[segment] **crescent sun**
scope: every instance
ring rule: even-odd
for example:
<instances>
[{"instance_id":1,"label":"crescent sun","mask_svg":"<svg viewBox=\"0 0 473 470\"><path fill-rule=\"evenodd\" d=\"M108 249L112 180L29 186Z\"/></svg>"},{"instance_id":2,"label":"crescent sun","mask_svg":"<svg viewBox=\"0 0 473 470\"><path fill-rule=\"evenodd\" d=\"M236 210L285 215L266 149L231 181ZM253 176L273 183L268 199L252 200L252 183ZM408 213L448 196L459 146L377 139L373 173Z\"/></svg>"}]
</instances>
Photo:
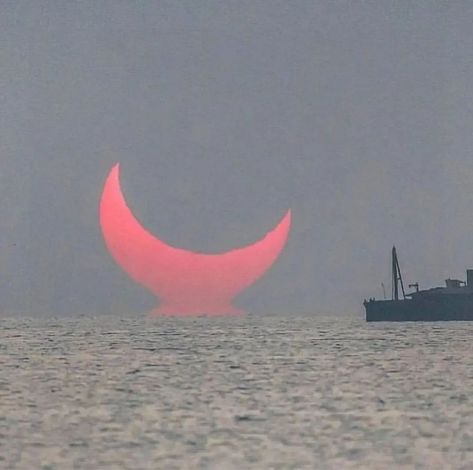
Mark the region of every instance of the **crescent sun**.
<instances>
[{"instance_id":1,"label":"crescent sun","mask_svg":"<svg viewBox=\"0 0 473 470\"><path fill-rule=\"evenodd\" d=\"M100 202L99 215L101 228L106 245L111 255L130 277L151 291L159 300L159 305L152 313L160 315L220 315L242 313L232 305L232 301L239 293L259 279L274 263L286 244L291 224L291 213L289 209L276 227L255 243L223 253L215 254L194 252L169 245L146 230L135 217L129 208L122 193L120 183L120 167L117 163L111 170L106 180Z\"/></svg>"}]
</instances>

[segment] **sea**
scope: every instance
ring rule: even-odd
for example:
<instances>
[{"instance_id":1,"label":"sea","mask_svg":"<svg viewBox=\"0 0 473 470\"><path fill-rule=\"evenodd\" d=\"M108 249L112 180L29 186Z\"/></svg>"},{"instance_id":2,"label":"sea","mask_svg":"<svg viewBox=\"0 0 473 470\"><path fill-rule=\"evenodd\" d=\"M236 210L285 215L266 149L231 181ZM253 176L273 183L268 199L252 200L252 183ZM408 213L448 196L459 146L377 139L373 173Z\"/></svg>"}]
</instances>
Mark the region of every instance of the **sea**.
<instances>
[{"instance_id":1,"label":"sea","mask_svg":"<svg viewBox=\"0 0 473 470\"><path fill-rule=\"evenodd\" d=\"M0 318L0 469L9 469L311 469L473 469L473 322L409 323L366 323L361 317L276 315L217 318L150 318L145 315L108 315L47 318L4 317Z\"/></svg>"}]
</instances>

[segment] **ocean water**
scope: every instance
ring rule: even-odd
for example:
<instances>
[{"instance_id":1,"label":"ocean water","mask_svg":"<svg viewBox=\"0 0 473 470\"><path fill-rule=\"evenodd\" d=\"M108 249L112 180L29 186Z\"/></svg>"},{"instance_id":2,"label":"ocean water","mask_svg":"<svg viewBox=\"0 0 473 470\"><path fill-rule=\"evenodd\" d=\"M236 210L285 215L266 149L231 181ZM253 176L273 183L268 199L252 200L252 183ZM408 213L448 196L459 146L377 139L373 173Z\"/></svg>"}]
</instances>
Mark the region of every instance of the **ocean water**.
<instances>
[{"instance_id":1,"label":"ocean water","mask_svg":"<svg viewBox=\"0 0 473 470\"><path fill-rule=\"evenodd\" d=\"M0 468L5 469L306 469L399 469L473 469L473 323L440 323L368 324L359 319L288 316L284 317L198 318L191 319L119 318L114 316L42 319L8 318L0 319Z\"/></svg>"}]
</instances>

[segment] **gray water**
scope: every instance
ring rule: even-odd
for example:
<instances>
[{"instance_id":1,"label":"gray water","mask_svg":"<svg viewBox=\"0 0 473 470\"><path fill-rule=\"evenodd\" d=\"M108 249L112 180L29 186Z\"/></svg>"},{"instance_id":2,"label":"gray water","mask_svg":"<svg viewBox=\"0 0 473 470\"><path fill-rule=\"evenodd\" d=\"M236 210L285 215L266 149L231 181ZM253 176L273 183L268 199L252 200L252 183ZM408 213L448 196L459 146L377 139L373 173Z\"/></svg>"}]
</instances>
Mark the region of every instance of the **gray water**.
<instances>
[{"instance_id":1,"label":"gray water","mask_svg":"<svg viewBox=\"0 0 473 470\"><path fill-rule=\"evenodd\" d=\"M376 469L406 468L447 469L473 468L473 323L365 324L363 320L265 317L173 319L121 318L106 316L97 318L55 319L0 319L0 468L37 469L178 469L351 468Z\"/></svg>"}]
</instances>

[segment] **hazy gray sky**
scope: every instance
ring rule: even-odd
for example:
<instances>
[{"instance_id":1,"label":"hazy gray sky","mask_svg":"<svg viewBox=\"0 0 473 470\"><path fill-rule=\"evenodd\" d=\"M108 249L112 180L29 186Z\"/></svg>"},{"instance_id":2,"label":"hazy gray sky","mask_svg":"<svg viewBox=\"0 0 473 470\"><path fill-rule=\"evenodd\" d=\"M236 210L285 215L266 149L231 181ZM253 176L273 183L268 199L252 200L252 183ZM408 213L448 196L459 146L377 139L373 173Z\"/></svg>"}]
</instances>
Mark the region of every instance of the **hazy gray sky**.
<instances>
[{"instance_id":1,"label":"hazy gray sky","mask_svg":"<svg viewBox=\"0 0 473 470\"><path fill-rule=\"evenodd\" d=\"M0 172L1 309L12 311L64 313L121 310L141 311L154 305L152 297L117 267L106 251L98 228L97 211L103 181L114 161L122 163L122 184L129 204L145 226L173 245L204 251L222 251L254 241L275 225L288 207L293 209L293 228L287 250L266 277L240 297L239 305L254 311L360 313L362 298L381 295L380 281L389 282L389 250L396 242L406 282L419 280L421 287L442 282L448 275L464 277L464 268L473 267L473 3L469 1L193 1L168 2L94 1L3 1L0 6Z\"/></svg>"}]
</instances>

